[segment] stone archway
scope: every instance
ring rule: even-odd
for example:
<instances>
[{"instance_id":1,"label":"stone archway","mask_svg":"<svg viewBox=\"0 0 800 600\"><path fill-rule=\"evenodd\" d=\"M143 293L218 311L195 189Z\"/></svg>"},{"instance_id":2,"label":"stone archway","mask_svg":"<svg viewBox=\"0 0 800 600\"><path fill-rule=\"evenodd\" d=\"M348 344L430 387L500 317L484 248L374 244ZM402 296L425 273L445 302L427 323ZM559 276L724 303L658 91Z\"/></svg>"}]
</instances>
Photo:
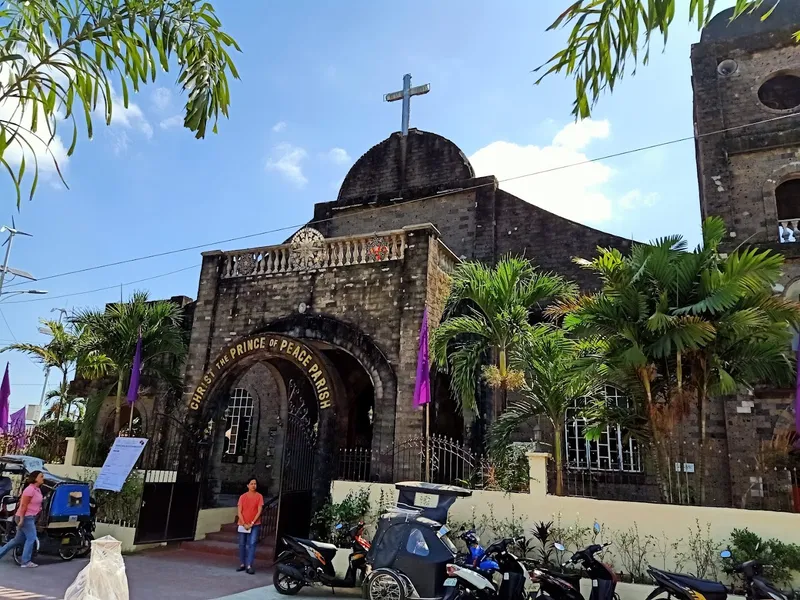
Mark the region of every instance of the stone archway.
<instances>
[{"instance_id":1,"label":"stone archway","mask_svg":"<svg viewBox=\"0 0 800 600\"><path fill-rule=\"evenodd\" d=\"M382 350L378 347L372 339L357 327L341 320L320 314L293 313L295 314L272 321L260 329L266 332L276 332L315 343L327 344L348 354L356 360L371 380L374 396L374 421L372 427L371 449L375 455L380 455L390 449L394 443L397 394L397 380L393 367ZM379 477L383 475L383 471L391 472L392 465L374 464L373 476Z\"/></svg>"},{"instance_id":2,"label":"stone archway","mask_svg":"<svg viewBox=\"0 0 800 600\"><path fill-rule=\"evenodd\" d=\"M230 387L249 369L257 363L288 364L307 380L316 408L317 445L313 463L312 507L317 507L324 503L329 493L334 466L334 450L336 414L334 398L341 393L342 385L335 370L319 351L297 339L289 336L266 332L238 339L226 347L210 362L210 366L201 378L199 384L186 403L187 420L199 426L220 417L220 408L225 406Z\"/></svg>"}]
</instances>

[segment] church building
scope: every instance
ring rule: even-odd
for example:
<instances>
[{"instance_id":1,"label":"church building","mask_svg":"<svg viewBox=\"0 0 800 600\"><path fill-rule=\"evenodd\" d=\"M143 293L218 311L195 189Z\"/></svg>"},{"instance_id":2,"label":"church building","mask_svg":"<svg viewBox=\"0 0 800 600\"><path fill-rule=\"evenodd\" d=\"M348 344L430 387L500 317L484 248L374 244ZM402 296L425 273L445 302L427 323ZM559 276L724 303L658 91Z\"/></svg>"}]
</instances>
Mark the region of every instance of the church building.
<instances>
[{"instance_id":1,"label":"church building","mask_svg":"<svg viewBox=\"0 0 800 600\"><path fill-rule=\"evenodd\" d=\"M403 102L401 129L366 151L348 171L335 201L316 204L307 224L280 245L204 253L196 302L186 308L192 320L180 419L206 434L209 444L201 466L210 504L223 504L255 474L265 496L295 497L294 512L308 515L311 505L327 496L331 480L350 456L346 477L369 481L398 481L426 476L398 456L426 433L423 412L412 407L420 329L426 308L431 329L439 323L448 291L448 275L459 261L476 260L492 264L508 254L528 257L544 271L553 271L578 283L582 291L593 291L599 283L572 261L574 257L592 258L598 246L629 250L631 241L561 218L501 189L495 176L476 177L469 160L457 144L438 134L408 127L411 97L427 92L427 86L412 87L407 75L402 90L386 98ZM791 37L800 22L798 3L781 2L766 21L757 13L729 22L732 8L715 16L691 51L698 174L702 215L722 216L729 230L728 250L743 243L776 250L788 258L780 293L800 300L800 50ZM795 486L764 451L794 423L793 391L767 388L712 402L708 433L710 448L707 504L771 509L769 490ZM596 441L586 441L578 405L564 423L568 490L600 497L658 501L655 474L649 473L644 452L620 427L609 427ZM432 374L431 433L458 443L470 435L451 398L446 375ZM672 439L678 500L690 503L699 435L695 416L689 416ZM624 393L608 386L608 402L626 403ZM442 469L431 478L453 483ZM552 432L544 430L540 439L552 440ZM153 419L157 406L143 420Z\"/></svg>"}]
</instances>

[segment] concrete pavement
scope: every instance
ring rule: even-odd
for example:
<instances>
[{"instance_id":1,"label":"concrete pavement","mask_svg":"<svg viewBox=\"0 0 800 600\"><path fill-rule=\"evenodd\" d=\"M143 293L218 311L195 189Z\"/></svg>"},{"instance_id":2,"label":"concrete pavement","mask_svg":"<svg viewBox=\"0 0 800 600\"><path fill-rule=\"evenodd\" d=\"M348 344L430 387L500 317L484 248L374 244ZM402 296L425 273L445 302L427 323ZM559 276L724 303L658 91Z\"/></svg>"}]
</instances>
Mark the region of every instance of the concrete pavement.
<instances>
[{"instance_id":1,"label":"concrete pavement","mask_svg":"<svg viewBox=\"0 0 800 600\"><path fill-rule=\"evenodd\" d=\"M150 600L154 598L196 600L213 600L257 588L262 590L272 582L271 571L262 565L256 565L259 570L253 575L235 572L236 565L227 559L209 555L170 549L162 549L124 556L131 600ZM67 588L88 562L85 558L64 562L56 557L39 556L36 560L41 566L36 569L19 569L9 556L0 561L0 600L49 600L62 598ZM264 598L263 591L252 598Z\"/></svg>"}]
</instances>

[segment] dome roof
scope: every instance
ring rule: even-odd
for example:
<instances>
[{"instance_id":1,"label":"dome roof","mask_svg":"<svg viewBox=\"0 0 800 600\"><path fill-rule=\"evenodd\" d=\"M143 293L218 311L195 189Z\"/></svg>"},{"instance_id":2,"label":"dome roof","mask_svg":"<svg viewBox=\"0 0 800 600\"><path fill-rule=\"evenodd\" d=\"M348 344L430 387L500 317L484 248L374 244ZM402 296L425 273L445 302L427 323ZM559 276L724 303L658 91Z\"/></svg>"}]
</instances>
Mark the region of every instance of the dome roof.
<instances>
[{"instance_id":1,"label":"dome roof","mask_svg":"<svg viewBox=\"0 0 800 600\"><path fill-rule=\"evenodd\" d=\"M800 28L800 3L795 0L783 0L775 6L775 2L765 2L757 9L751 13L746 13L731 21L734 11L734 7L724 10L715 15L703 30L701 37L701 42L713 42L733 40L733 39L760 33L785 31L792 32ZM774 11L767 18L762 21L762 16L774 7Z\"/></svg>"},{"instance_id":2,"label":"dome roof","mask_svg":"<svg viewBox=\"0 0 800 600\"><path fill-rule=\"evenodd\" d=\"M345 177L338 196L338 201L390 193L418 187L433 186L474 178L474 171L465 154L451 141L439 135L411 128L405 138L397 131L373 147L358 159Z\"/></svg>"}]
</instances>

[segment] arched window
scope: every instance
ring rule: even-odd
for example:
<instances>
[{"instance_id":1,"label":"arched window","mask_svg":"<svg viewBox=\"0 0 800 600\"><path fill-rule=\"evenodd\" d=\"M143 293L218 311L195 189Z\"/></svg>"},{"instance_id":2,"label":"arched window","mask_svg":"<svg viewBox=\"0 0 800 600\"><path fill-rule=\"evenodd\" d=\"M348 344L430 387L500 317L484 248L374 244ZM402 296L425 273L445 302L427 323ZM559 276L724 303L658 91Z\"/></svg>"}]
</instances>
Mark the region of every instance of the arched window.
<instances>
[{"instance_id":1,"label":"arched window","mask_svg":"<svg viewBox=\"0 0 800 600\"><path fill-rule=\"evenodd\" d=\"M610 471L641 472L642 468L640 449L636 440L626 434L623 428L618 425L609 425L601 433L599 439L590 441L585 439L586 421L581 415L581 411L586 405L587 400L582 398L575 401L572 408L567 413L565 421L565 439L567 466L573 469L580 469ZM630 400L623 392L613 386L606 385L603 394L606 402L618 406L628 406Z\"/></svg>"},{"instance_id":2,"label":"arched window","mask_svg":"<svg viewBox=\"0 0 800 600\"><path fill-rule=\"evenodd\" d=\"M781 243L800 242L800 179L791 179L779 185L775 190L775 197L779 226L779 235Z\"/></svg>"},{"instance_id":3,"label":"arched window","mask_svg":"<svg viewBox=\"0 0 800 600\"><path fill-rule=\"evenodd\" d=\"M247 453L251 436L254 402L252 397L245 388L237 388L232 391L225 415L226 424L225 429L225 435L226 441L224 449L223 458L226 462L240 462Z\"/></svg>"}]
</instances>

